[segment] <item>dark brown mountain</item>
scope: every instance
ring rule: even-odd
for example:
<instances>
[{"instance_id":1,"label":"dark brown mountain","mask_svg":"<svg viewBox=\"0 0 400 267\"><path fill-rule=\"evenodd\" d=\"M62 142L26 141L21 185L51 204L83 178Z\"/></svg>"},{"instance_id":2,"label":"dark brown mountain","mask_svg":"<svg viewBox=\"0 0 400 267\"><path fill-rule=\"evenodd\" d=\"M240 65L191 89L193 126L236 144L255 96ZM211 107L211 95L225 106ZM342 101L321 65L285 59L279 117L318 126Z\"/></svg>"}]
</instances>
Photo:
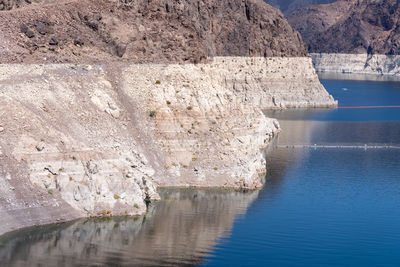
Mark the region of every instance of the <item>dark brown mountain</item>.
<instances>
[{"instance_id":1,"label":"dark brown mountain","mask_svg":"<svg viewBox=\"0 0 400 267\"><path fill-rule=\"evenodd\" d=\"M1 62L87 62L111 60L123 60L133 62L200 62L211 56L306 56L306 49L298 32L293 30L280 11L259 0L134 0L58 0L35 1L30 4L17 5L18 0L14 0L14 9L0 12L0 54Z\"/></svg>"},{"instance_id":2,"label":"dark brown mountain","mask_svg":"<svg viewBox=\"0 0 400 267\"><path fill-rule=\"evenodd\" d=\"M295 11L288 16L289 23L302 34L304 41L308 44L310 52L345 53L362 53L393 54L400 54L400 4L398 0L342 0L331 4L312 6Z\"/></svg>"}]
</instances>

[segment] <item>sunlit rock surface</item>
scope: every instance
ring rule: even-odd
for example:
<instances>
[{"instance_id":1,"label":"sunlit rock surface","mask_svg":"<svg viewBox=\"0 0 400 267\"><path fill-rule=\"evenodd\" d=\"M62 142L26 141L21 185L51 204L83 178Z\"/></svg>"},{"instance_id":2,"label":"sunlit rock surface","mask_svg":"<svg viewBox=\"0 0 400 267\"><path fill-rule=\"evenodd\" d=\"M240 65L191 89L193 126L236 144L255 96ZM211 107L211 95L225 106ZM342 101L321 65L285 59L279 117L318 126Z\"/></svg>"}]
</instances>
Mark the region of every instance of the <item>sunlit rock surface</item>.
<instances>
[{"instance_id":1,"label":"sunlit rock surface","mask_svg":"<svg viewBox=\"0 0 400 267\"><path fill-rule=\"evenodd\" d=\"M0 65L0 147L2 162L11 162L0 166L0 183L3 191L0 200L9 204L2 207L0 233L26 226L53 222L87 216L133 215L145 213L147 201L160 198L155 190L159 186L183 186L253 188L261 187L266 166L262 151L279 130L279 122L263 115L260 108L270 108L332 106L337 104L319 82L309 58L243 58L227 57L217 58L207 64L141 64L79 65L60 64L46 65ZM42 211L46 211L46 217L38 216Z\"/></svg>"}]
</instances>

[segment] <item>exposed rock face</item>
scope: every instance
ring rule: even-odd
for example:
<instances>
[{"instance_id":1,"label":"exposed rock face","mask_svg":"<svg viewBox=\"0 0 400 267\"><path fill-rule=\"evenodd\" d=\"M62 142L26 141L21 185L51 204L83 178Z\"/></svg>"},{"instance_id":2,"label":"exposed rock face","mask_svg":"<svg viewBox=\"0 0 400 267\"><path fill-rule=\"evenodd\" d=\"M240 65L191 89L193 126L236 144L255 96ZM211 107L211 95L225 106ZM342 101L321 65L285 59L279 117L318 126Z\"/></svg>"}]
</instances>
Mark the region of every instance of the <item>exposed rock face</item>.
<instances>
[{"instance_id":1,"label":"exposed rock face","mask_svg":"<svg viewBox=\"0 0 400 267\"><path fill-rule=\"evenodd\" d=\"M336 54L316 53L311 55L316 70L320 72L337 73L369 74L380 74L385 75L400 76L400 56L396 55L379 55L357 54Z\"/></svg>"},{"instance_id":2,"label":"exposed rock face","mask_svg":"<svg viewBox=\"0 0 400 267\"><path fill-rule=\"evenodd\" d=\"M29 6L0 12L0 63L20 62L33 64L0 64L0 157L11 164L0 166L0 185L6 198L0 197L0 201L17 204L5 205L2 218L7 221L25 221L16 227L86 216L132 215L145 213L147 201L160 198L156 191L157 186L221 186L239 188L259 188L266 168L262 150L279 130L279 123L262 115L261 108L333 106L337 104L319 82L309 58L305 58L306 50L298 33L291 28L280 12L259 0L167 0L147 1L76 0L54 1L36 1ZM13 226L0 223L0 233L11 230ZM44 220L36 214L45 210L48 215ZM73 62L77 64L40 64L48 63Z\"/></svg>"},{"instance_id":3,"label":"exposed rock face","mask_svg":"<svg viewBox=\"0 0 400 267\"><path fill-rule=\"evenodd\" d=\"M342 0L329 5L313 6L298 10L288 16L288 20L294 28L300 31L306 43L308 43L310 52L324 53L377 54L389 54L391 55L400 53L400 33L399 35L400 23L399 19L400 13L400 6L397 0L384 0L380 1L372 0Z\"/></svg>"},{"instance_id":4,"label":"exposed rock face","mask_svg":"<svg viewBox=\"0 0 400 267\"><path fill-rule=\"evenodd\" d=\"M234 58L234 64L223 58L217 58L214 63L219 65L224 69L230 70L226 75L227 84L232 87L235 93L246 103L250 103L264 109L277 109L315 107L333 107L337 106L337 102L327 92L320 83L316 73L312 65L311 59L306 57L298 58Z\"/></svg>"},{"instance_id":5,"label":"exposed rock face","mask_svg":"<svg viewBox=\"0 0 400 267\"><path fill-rule=\"evenodd\" d=\"M20 169L16 173L15 168L3 167L1 179L5 189L14 182L15 192L19 194L10 203L35 203L43 198L49 202L53 199L59 200L80 216L110 214L118 215L143 213L146 209L145 200L158 198L152 179L154 171L137 145L128 128L129 119L126 112L122 115L117 93L106 77L106 72L100 68L54 65L41 66L35 65L0 65L1 120L6 130L1 133L0 145L3 156L8 162L17 161ZM21 194L21 186L31 185L32 200ZM18 204L4 213L14 212L18 215ZM54 206L55 210L61 205L56 202Z\"/></svg>"},{"instance_id":6,"label":"exposed rock face","mask_svg":"<svg viewBox=\"0 0 400 267\"><path fill-rule=\"evenodd\" d=\"M308 58L225 58L216 58L210 64L155 64L91 65L0 65L0 108L1 120L0 145L2 159L12 163L1 166L0 183L4 197L9 191L12 206L6 206L3 217L12 221L30 214L20 210L23 203L38 203L34 210L27 206L29 212L46 208L53 220L66 219L64 215L50 209L67 210L74 216L140 214L145 211L145 200L159 198L154 189L158 186L222 186L240 188L256 188L261 186L260 174L265 173L265 161L261 151L279 130L277 120L265 118L260 108L298 106L327 106L336 104L321 86ZM24 196L22 185L28 187L32 195ZM2 224L1 232L11 230L10 225ZM30 224L42 223L31 219ZM51 208L45 203L54 203Z\"/></svg>"},{"instance_id":7,"label":"exposed rock face","mask_svg":"<svg viewBox=\"0 0 400 267\"><path fill-rule=\"evenodd\" d=\"M287 15L287 18L290 24L301 33L303 39L306 43L310 43L318 34L322 34L328 29L332 26L336 24L342 17L346 17L351 6L350 1L337 1L331 4L314 5L296 10Z\"/></svg>"},{"instance_id":8,"label":"exposed rock face","mask_svg":"<svg viewBox=\"0 0 400 267\"><path fill-rule=\"evenodd\" d=\"M189 0L179 1L165 0L149 1L145 0L131 1L93 0L68 1L52 1L0 13L0 63L29 62L33 63L50 62L81 62L127 61L137 63L201 62L213 56L306 56L306 49L298 32L294 31L280 12L260 0ZM57 40L57 45L52 41L53 37Z\"/></svg>"},{"instance_id":9,"label":"exposed rock face","mask_svg":"<svg viewBox=\"0 0 400 267\"><path fill-rule=\"evenodd\" d=\"M289 14L295 10L312 5L321 4L325 4L334 2L337 0L265 0L267 3L275 7L280 9L284 14Z\"/></svg>"}]
</instances>

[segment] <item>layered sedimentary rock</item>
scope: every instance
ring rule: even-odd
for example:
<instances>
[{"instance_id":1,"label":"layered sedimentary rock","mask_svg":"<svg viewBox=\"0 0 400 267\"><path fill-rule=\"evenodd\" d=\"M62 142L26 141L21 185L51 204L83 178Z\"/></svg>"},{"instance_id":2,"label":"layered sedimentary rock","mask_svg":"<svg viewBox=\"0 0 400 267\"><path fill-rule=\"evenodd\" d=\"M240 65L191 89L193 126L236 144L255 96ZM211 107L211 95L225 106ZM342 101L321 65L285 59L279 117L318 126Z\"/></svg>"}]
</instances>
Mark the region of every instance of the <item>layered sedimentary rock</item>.
<instances>
[{"instance_id":1,"label":"layered sedimentary rock","mask_svg":"<svg viewBox=\"0 0 400 267\"><path fill-rule=\"evenodd\" d=\"M328 93L319 81L316 73L312 65L311 59L307 57L283 58L279 58L275 57L271 58L240 58L236 57L231 60L223 58L217 58L214 62L219 68L228 70L226 77L227 84L232 87L234 91L244 102L253 104L263 109L267 109L329 107L335 107L338 103Z\"/></svg>"},{"instance_id":2,"label":"layered sedimentary rock","mask_svg":"<svg viewBox=\"0 0 400 267\"><path fill-rule=\"evenodd\" d=\"M311 55L315 69L319 72L342 73L367 74L377 74L399 76L400 74L400 56L396 55L379 55L357 54L338 54L318 53L314 53L309 55Z\"/></svg>"},{"instance_id":3,"label":"layered sedimentary rock","mask_svg":"<svg viewBox=\"0 0 400 267\"><path fill-rule=\"evenodd\" d=\"M85 216L141 214L146 210L145 201L159 198L155 190L157 186L221 186L241 188L256 188L261 186L260 174L265 173L265 162L261 151L279 130L278 121L264 117L260 108L300 106L331 106L336 104L320 84L309 59L305 58L216 58L209 64L153 64L71 65L66 64L46 65L0 65L0 108L1 120L0 145L2 161L0 176L1 180L2 200L9 204L2 205L1 232L9 230L14 226L5 222L24 221L23 226ZM30 216L46 210L47 218Z\"/></svg>"}]
</instances>

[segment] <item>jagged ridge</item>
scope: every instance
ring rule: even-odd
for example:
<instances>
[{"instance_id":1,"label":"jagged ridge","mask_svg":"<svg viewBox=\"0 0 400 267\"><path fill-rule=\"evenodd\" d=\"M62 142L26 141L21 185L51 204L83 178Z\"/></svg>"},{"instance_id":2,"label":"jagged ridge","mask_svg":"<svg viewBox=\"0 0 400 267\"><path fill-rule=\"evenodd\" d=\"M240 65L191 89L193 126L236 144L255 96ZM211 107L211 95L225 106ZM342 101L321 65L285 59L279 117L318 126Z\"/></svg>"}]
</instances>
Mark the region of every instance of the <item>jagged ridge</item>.
<instances>
[{"instance_id":1,"label":"jagged ridge","mask_svg":"<svg viewBox=\"0 0 400 267\"><path fill-rule=\"evenodd\" d=\"M394 0L384 0L380 1L370 0L342 0L332 4L326 5L313 6L298 10L289 15L288 19L293 27L300 31L305 41L308 43L310 52L321 53L350 53L387 54L392 55L400 53L400 23L399 19L400 11L400 5L398 1Z\"/></svg>"}]
</instances>

